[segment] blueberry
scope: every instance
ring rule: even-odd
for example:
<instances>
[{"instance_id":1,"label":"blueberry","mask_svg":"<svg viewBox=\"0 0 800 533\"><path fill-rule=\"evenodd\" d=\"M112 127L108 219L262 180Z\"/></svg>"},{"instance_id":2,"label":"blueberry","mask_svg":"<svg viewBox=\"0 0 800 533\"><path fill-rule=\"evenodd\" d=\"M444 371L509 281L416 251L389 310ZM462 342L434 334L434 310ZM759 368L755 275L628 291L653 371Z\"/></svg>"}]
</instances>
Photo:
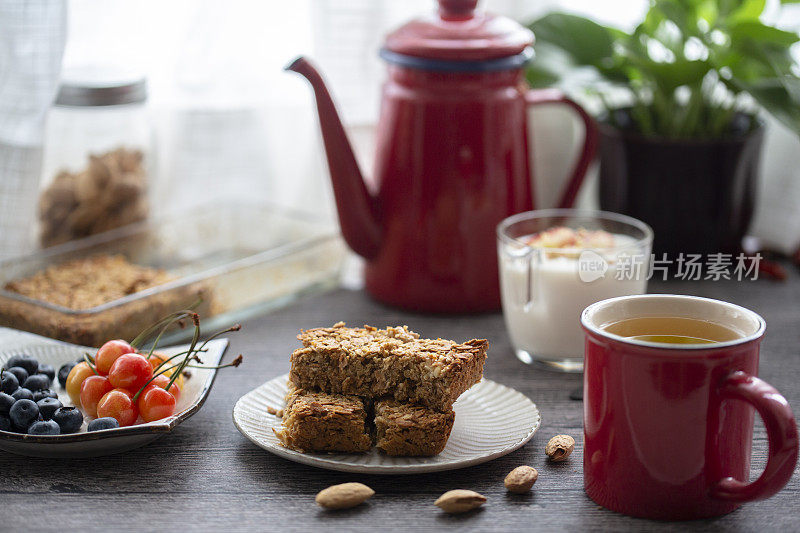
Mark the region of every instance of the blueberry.
<instances>
[{"instance_id":1,"label":"blueberry","mask_svg":"<svg viewBox=\"0 0 800 533\"><path fill-rule=\"evenodd\" d=\"M83 415L80 410L74 407L60 407L54 414L52 418L59 426L62 434L75 433L79 431L83 422Z\"/></svg>"},{"instance_id":2,"label":"blueberry","mask_svg":"<svg viewBox=\"0 0 800 533\"><path fill-rule=\"evenodd\" d=\"M11 431L11 424L10 420L7 416L3 415L0 415L0 431Z\"/></svg>"},{"instance_id":3,"label":"blueberry","mask_svg":"<svg viewBox=\"0 0 800 533\"><path fill-rule=\"evenodd\" d=\"M60 435L60 429L59 425L55 422L51 420L46 421L38 421L34 423L30 426L28 430L28 434L33 435Z\"/></svg>"},{"instance_id":4,"label":"blueberry","mask_svg":"<svg viewBox=\"0 0 800 533\"><path fill-rule=\"evenodd\" d=\"M21 367L27 371L28 375L32 375L37 372L39 365L38 361L34 358L25 354L22 354L10 357L3 368L7 369L14 367Z\"/></svg>"},{"instance_id":5,"label":"blueberry","mask_svg":"<svg viewBox=\"0 0 800 533\"><path fill-rule=\"evenodd\" d=\"M28 376L28 372L24 368L20 367L13 367L4 371L13 374L17 377L18 383L24 383Z\"/></svg>"},{"instance_id":6,"label":"blueberry","mask_svg":"<svg viewBox=\"0 0 800 533\"><path fill-rule=\"evenodd\" d=\"M35 374L28 377L21 387L34 391L49 389L50 385L50 379L46 375L40 374Z\"/></svg>"},{"instance_id":7,"label":"blueberry","mask_svg":"<svg viewBox=\"0 0 800 533\"><path fill-rule=\"evenodd\" d=\"M4 393L0 393L0 415L8 416L11 406L16 402L16 398L8 394Z\"/></svg>"},{"instance_id":8,"label":"blueberry","mask_svg":"<svg viewBox=\"0 0 800 533\"><path fill-rule=\"evenodd\" d=\"M8 394L13 394L19 387L19 382L15 374L4 371L0 375L0 392L4 392Z\"/></svg>"},{"instance_id":9,"label":"blueberry","mask_svg":"<svg viewBox=\"0 0 800 533\"><path fill-rule=\"evenodd\" d=\"M19 431L26 432L30 425L38 419L39 415L39 408L32 400L22 399L14 403L10 410L10 419L14 427Z\"/></svg>"},{"instance_id":10,"label":"blueberry","mask_svg":"<svg viewBox=\"0 0 800 533\"><path fill-rule=\"evenodd\" d=\"M25 388L19 387L11 396L17 401L24 399L33 401L33 393L29 390Z\"/></svg>"},{"instance_id":11,"label":"blueberry","mask_svg":"<svg viewBox=\"0 0 800 533\"><path fill-rule=\"evenodd\" d=\"M55 412L63 406L61 402L57 399L51 398L45 398L38 401L37 404L39 411L41 415L44 420L48 420L52 419Z\"/></svg>"},{"instance_id":12,"label":"blueberry","mask_svg":"<svg viewBox=\"0 0 800 533\"><path fill-rule=\"evenodd\" d=\"M33 401L37 402L42 399L47 398L51 398L58 399L58 394L53 391L49 389L46 389L33 392Z\"/></svg>"},{"instance_id":13,"label":"blueberry","mask_svg":"<svg viewBox=\"0 0 800 533\"><path fill-rule=\"evenodd\" d=\"M37 373L42 374L47 376L52 383L55 378L55 370L53 366L48 364L41 365L40 363Z\"/></svg>"},{"instance_id":14,"label":"blueberry","mask_svg":"<svg viewBox=\"0 0 800 533\"><path fill-rule=\"evenodd\" d=\"M58 374L58 381L62 387L66 387L66 381L68 376L71 371L77 364L76 362L71 362L73 363L68 363L60 367Z\"/></svg>"},{"instance_id":15,"label":"blueberry","mask_svg":"<svg viewBox=\"0 0 800 533\"><path fill-rule=\"evenodd\" d=\"M111 417L105 417L101 418L98 418L89 422L88 427L88 431L92 432L95 431L111 429L118 428L119 426L118 421Z\"/></svg>"}]
</instances>

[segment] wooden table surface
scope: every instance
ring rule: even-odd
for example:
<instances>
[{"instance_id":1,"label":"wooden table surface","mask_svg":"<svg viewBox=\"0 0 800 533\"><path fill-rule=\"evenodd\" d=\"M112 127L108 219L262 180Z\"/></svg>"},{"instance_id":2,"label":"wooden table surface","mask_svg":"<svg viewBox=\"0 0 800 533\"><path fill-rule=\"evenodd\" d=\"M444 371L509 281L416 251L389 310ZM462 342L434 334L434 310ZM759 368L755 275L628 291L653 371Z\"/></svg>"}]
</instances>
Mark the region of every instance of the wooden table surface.
<instances>
[{"instance_id":1,"label":"wooden table surface","mask_svg":"<svg viewBox=\"0 0 800 533\"><path fill-rule=\"evenodd\" d=\"M232 336L227 358L242 352L246 361L239 369L222 371L204 408L176 430L144 448L120 455L84 460L31 459L0 452L0 530L151 530L168 531L197 530L370 531L394 529L587 531L594 530L681 531L685 530L800 531L800 478L796 473L785 490L769 500L747 504L729 515L710 520L676 524L630 518L598 507L584 495L582 484L582 403L568 398L580 383L580 376L554 373L522 364L513 356L500 313L462 317L429 316L404 313L373 302L363 292L338 290L328 294L306 298L280 310L246 321L241 332ZM298 328L328 325L340 320L353 324L405 324L427 336L461 339L484 336L492 342L484 375L526 393L539 407L544 421L530 442L518 451L488 463L457 471L408 476L365 476L321 470L277 458L252 444L235 429L230 413L239 396L288 370L288 360ZM751 308L766 318L769 327L762 348L761 377L776 386L800 412L800 275L792 269L788 282L687 282L651 283L650 291L694 294L723 299ZM328 485L355 480L369 484L377 493L367 504L341 512L325 512L314 504L314 495ZM489 498L482 510L465 515L447 516L432 504L443 491L456 488L474 489ZM530 495L508 495L502 484L507 472L521 464L532 465L540 471L539 479ZM548 439L559 432L573 435L579 443L569 462L549 465L542 450ZM763 429L758 422L754 445L754 473L763 466L767 443Z\"/></svg>"}]
</instances>

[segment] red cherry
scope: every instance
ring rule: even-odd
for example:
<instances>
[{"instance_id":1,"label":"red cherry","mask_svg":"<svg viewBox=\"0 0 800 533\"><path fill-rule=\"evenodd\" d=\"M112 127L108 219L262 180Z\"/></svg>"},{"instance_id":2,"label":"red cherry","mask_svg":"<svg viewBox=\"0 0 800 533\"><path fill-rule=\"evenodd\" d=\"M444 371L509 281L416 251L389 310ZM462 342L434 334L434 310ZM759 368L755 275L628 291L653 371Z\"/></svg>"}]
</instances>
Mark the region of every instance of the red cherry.
<instances>
[{"instance_id":1,"label":"red cherry","mask_svg":"<svg viewBox=\"0 0 800 533\"><path fill-rule=\"evenodd\" d=\"M122 355L135 352L132 346L125 341L121 340L111 340L102 345L95 356L95 365L97 372L101 375L107 375L114 362Z\"/></svg>"},{"instance_id":2,"label":"red cherry","mask_svg":"<svg viewBox=\"0 0 800 533\"><path fill-rule=\"evenodd\" d=\"M81 386L80 398L80 402L83 409L88 416L95 418L97 417L97 404L103 396L114 388L106 376L91 375L84 380Z\"/></svg>"},{"instance_id":3,"label":"red cherry","mask_svg":"<svg viewBox=\"0 0 800 533\"><path fill-rule=\"evenodd\" d=\"M142 388L153 376L153 368L147 359L141 355L133 353L120 355L113 364L110 369L108 376L109 380L114 387L136 391Z\"/></svg>"},{"instance_id":4,"label":"red cherry","mask_svg":"<svg viewBox=\"0 0 800 533\"><path fill-rule=\"evenodd\" d=\"M149 422L169 417L175 412L176 400L174 396L167 391L159 387L148 386L142 393L138 400L138 407L141 415L145 422Z\"/></svg>"},{"instance_id":5,"label":"red cherry","mask_svg":"<svg viewBox=\"0 0 800 533\"><path fill-rule=\"evenodd\" d=\"M170 380L171 379L162 373L154 378L150 384L165 390L167 386ZM179 387L175 381L170 387L168 392L170 392L175 398L176 402L179 400L181 392Z\"/></svg>"},{"instance_id":6,"label":"red cherry","mask_svg":"<svg viewBox=\"0 0 800 533\"><path fill-rule=\"evenodd\" d=\"M138 417L138 408L133 402L132 395L129 391L121 389L114 389L105 394L100 400L97 406L97 414L98 418L107 417L111 417L116 419L121 427L131 426L135 423Z\"/></svg>"}]
</instances>

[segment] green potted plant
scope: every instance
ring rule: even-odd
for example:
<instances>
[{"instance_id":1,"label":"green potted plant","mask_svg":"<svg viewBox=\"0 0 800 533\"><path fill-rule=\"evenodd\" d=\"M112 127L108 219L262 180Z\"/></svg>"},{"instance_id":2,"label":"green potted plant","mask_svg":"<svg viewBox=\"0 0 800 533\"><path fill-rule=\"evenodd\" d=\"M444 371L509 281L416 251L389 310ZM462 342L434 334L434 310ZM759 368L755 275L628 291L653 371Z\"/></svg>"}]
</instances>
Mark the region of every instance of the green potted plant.
<instances>
[{"instance_id":1,"label":"green potted plant","mask_svg":"<svg viewBox=\"0 0 800 533\"><path fill-rule=\"evenodd\" d=\"M764 126L756 115L759 106L796 132L800 132L800 71L788 51L800 36L760 22L766 0L651 0L648 12L632 32L605 26L577 15L551 13L529 25L536 36L536 56L526 72L532 86L560 85L573 94L578 90L595 100L600 127L600 202L603 209L625 213L648 222L655 230L654 250L659 254L736 252L752 217Z\"/></svg>"}]
</instances>

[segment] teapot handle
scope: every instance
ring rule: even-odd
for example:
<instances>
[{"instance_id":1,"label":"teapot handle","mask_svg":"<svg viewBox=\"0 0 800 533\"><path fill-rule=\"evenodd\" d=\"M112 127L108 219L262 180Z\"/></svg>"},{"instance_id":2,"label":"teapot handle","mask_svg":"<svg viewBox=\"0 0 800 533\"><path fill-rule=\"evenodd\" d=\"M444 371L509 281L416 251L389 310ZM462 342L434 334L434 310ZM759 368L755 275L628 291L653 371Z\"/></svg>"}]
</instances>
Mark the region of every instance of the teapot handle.
<instances>
[{"instance_id":1,"label":"teapot handle","mask_svg":"<svg viewBox=\"0 0 800 533\"><path fill-rule=\"evenodd\" d=\"M585 129L584 141L580 155L559 201L558 207L563 208L572 207L578 192L584 180L586 172L596 152L598 141L598 128L593 118L578 104L556 89L530 89L526 91L525 98L528 106L548 104L563 104L572 108L583 121Z\"/></svg>"}]
</instances>

